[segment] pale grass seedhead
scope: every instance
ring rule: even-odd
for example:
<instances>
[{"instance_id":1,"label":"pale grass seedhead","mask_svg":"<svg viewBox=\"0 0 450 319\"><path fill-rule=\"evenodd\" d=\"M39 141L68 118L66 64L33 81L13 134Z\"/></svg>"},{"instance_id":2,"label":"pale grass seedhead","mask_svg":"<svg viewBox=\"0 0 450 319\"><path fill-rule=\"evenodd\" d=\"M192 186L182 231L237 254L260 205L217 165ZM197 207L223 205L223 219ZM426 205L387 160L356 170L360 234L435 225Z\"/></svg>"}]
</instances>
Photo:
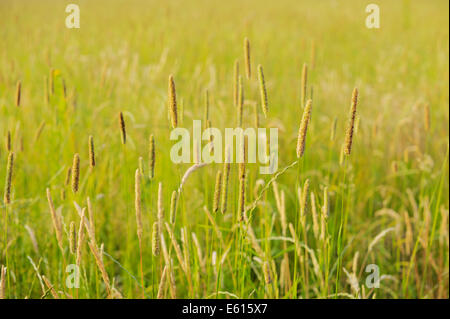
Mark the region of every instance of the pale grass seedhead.
<instances>
[{"instance_id":1,"label":"pale grass seedhead","mask_svg":"<svg viewBox=\"0 0 450 319\"><path fill-rule=\"evenodd\" d=\"M7 152L11 152L12 150L11 136L11 132L8 130L6 137L5 143L6 149Z\"/></svg>"},{"instance_id":2,"label":"pale grass seedhead","mask_svg":"<svg viewBox=\"0 0 450 319\"><path fill-rule=\"evenodd\" d=\"M306 179L301 194L301 198L300 205L301 203L300 210L300 219L303 226L305 225L306 214L307 210L307 202L309 190L309 183L310 185L309 179Z\"/></svg>"},{"instance_id":3,"label":"pale grass seedhead","mask_svg":"<svg viewBox=\"0 0 450 319\"><path fill-rule=\"evenodd\" d=\"M10 204L11 200L12 181L14 165L14 154L13 152L9 152L8 159L7 158L6 178L5 185L4 198L4 202L6 205Z\"/></svg>"},{"instance_id":4,"label":"pale grass seedhead","mask_svg":"<svg viewBox=\"0 0 450 319\"><path fill-rule=\"evenodd\" d=\"M160 282L157 295L157 299L163 299L164 297L164 293L166 286L168 274L168 267L169 266L165 265L162 273Z\"/></svg>"},{"instance_id":5,"label":"pale grass seedhead","mask_svg":"<svg viewBox=\"0 0 450 319\"><path fill-rule=\"evenodd\" d=\"M18 81L16 85L15 104L17 108L18 106L19 108L21 101L21 81Z\"/></svg>"},{"instance_id":6,"label":"pale grass seedhead","mask_svg":"<svg viewBox=\"0 0 450 319\"><path fill-rule=\"evenodd\" d=\"M55 290L53 285L48 278L44 275L41 276L43 277L41 277L48 289L52 295L54 299L60 299L58 294L56 290Z\"/></svg>"},{"instance_id":7,"label":"pale grass seedhead","mask_svg":"<svg viewBox=\"0 0 450 319\"><path fill-rule=\"evenodd\" d=\"M69 166L66 172L65 183L64 182L65 186L68 186L71 180L72 167L70 166Z\"/></svg>"},{"instance_id":8,"label":"pale grass seedhead","mask_svg":"<svg viewBox=\"0 0 450 319\"><path fill-rule=\"evenodd\" d=\"M175 224L176 218L177 209L178 195L177 191L173 191L172 194L171 198L170 211L170 220L171 224Z\"/></svg>"},{"instance_id":9,"label":"pale grass seedhead","mask_svg":"<svg viewBox=\"0 0 450 319\"><path fill-rule=\"evenodd\" d=\"M297 158L299 158L303 156L305 148L306 141L306 137L308 126L310 121L312 105L312 100L308 100L308 101L304 109L303 115L302 117L298 135L297 148Z\"/></svg>"},{"instance_id":10,"label":"pale grass seedhead","mask_svg":"<svg viewBox=\"0 0 450 319\"><path fill-rule=\"evenodd\" d=\"M348 156L351 152L353 139L354 129L355 124L356 112L358 96L358 89L354 88L352 95L351 107L349 121L347 127L346 135L345 139L344 148L344 154Z\"/></svg>"},{"instance_id":11,"label":"pale grass seedhead","mask_svg":"<svg viewBox=\"0 0 450 319\"><path fill-rule=\"evenodd\" d=\"M77 152L74 156L73 160L72 169L72 184L71 182L72 187L72 191L75 193L77 193L79 189L79 185L80 165L80 160L79 155Z\"/></svg>"},{"instance_id":12,"label":"pale grass seedhead","mask_svg":"<svg viewBox=\"0 0 450 319\"><path fill-rule=\"evenodd\" d=\"M240 78L239 71L239 63L236 59L234 66L234 77L233 90L234 106L236 107L238 106L239 92L239 76Z\"/></svg>"},{"instance_id":13,"label":"pale grass seedhead","mask_svg":"<svg viewBox=\"0 0 450 319\"><path fill-rule=\"evenodd\" d=\"M159 256L160 250L160 224L159 222L155 222L153 223L152 236L152 252L153 256Z\"/></svg>"},{"instance_id":14,"label":"pale grass seedhead","mask_svg":"<svg viewBox=\"0 0 450 319\"><path fill-rule=\"evenodd\" d=\"M219 209L219 204L221 192L222 184L222 174L220 170L219 170L216 175L216 179L214 195L213 202L213 212L216 213Z\"/></svg>"},{"instance_id":15,"label":"pale grass seedhead","mask_svg":"<svg viewBox=\"0 0 450 319\"><path fill-rule=\"evenodd\" d=\"M3 265L1 265L0 270L0 299L6 299L6 276L7 268Z\"/></svg>"},{"instance_id":16,"label":"pale grass seedhead","mask_svg":"<svg viewBox=\"0 0 450 319\"><path fill-rule=\"evenodd\" d=\"M121 140L122 144L126 145L126 129L124 117L122 112L119 112L119 124L121 135Z\"/></svg>"},{"instance_id":17,"label":"pale grass seedhead","mask_svg":"<svg viewBox=\"0 0 450 319\"><path fill-rule=\"evenodd\" d=\"M168 104L171 122L172 128L176 128L177 126L177 110L176 91L174 79L172 74L169 76L168 87Z\"/></svg>"},{"instance_id":18,"label":"pale grass seedhead","mask_svg":"<svg viewBox=\"0 0 450 319\"><path fill-rule=\"evenodd\" d=\"M36 131L34 139L34 144L35 142L36 144L39 139L45 127L46 123L45 121L42 121L37 130Z\"/></svg>"},{"instance_id":19,"label":"pale grass seedhead","mask_svg":"<svg viewBox=\"0 0 450 319\"><path fill-rule=\"evenodd\" d=\"M151 134L149 140L149 177L151 181L154 177L155 167L155 140L153 134Z\"/></svg>"},{"instance_id":20,"label":"pale grass seedhead","mask_svg":"<svg viewBox=\"0 0 450 319\"><path fill-rule=\"evenodd\" d=\"M268 109L268 102L267 93L264 76L263 69L264 68L260 65L258 65L258 76L260 89L261 105L264 116L267 117Z\"/></svg>"},{"instance_id":21,"label":"pale grass seedhead","mask_svg":"<svg viewBox=\"0 0 450 319\"><path fill-rule=\"evenodd\" d=\"M95 167L96 163L95 157L94 144L94 140L92 135L90 136L89 137L89 159L90 167L93 168Z\"/></svg>"},{"instance_id":22,"label":"pale grass seedhead","mask_svg":"<svg viewBox=\"0 0 450 319\"><path fill-rule=\"evenodd\" d=\"M145 176L144 161L143 157L141 155L138 159L138 166L139 172L142 178L143 177Z\"/></svg>"}]
</instances>

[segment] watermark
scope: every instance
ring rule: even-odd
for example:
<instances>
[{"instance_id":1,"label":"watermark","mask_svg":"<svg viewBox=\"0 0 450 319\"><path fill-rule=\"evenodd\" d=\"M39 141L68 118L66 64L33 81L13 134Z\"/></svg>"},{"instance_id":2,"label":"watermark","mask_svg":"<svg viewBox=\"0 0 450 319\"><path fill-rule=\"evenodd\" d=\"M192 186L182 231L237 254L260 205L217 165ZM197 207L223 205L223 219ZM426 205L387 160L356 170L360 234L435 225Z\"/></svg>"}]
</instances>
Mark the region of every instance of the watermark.
<instances>
[{"instance_id":1,"label":"watermark","mask_svg":"<svg viewBox=\"0 0 450 319\"><path fill-rule=\"evenodd\" d=\"M68 264L65 271L68 275L66 279L66 287L71 289L74 288L80 288L80 270L78 265L74 264Z\"/></svg>"},{"instance_id":2,"label":"watermark","mask_svg":"<svg viewBox=\"0 0 450 319\"><path fill-rule=\"evenodd\" d=\"M68 4L65 9L65 12L70 14L66 17L65 23L66 27L70 29L76 28L80 28L80 9L78 5L76 4Z\"/></svg>"},{"instance_id":3,"label":"watermark","mask_svg":"<svg viewBox=\"0 0 450 319\"><path fill-rule=\"evenodd\" d=\"M260 163L259 174L272 174L276 172L278 168L278 128L269 128L267 133L267 128L224 128L224 138L220 129L212 127L207 128L202 132L201 120L193 120L192 137L188 129L184 128L176 128L171 131L170 136L170 140L179 140L172 147L170 151L170 157L173 163L244 163ZM202 142L206 142L205 144L202 148Z\"/></svg>"},{"instance_id":4,"label":"watermark","mask_svg":"<svg viewBox=\"0 0 450 319\"><path fill-rule=\"evenodd\" d=\"M370 14L366 17L365 24L368 29L372 29L374 28L379 29L380 27L380 9L378 5L373 3L367 5L365 11Z\"/></svg>"},{"instance_id":5,"label":"watermark","mask_svg":"<svg viewBox=\"0 0 450 319\"><path fill-rule=\"evenodd\" d=\"M380 286L380 270L378 265L374 264L370 264L366 266L365 271L366 273L370 273L366 278L366 279L365 283L368 288L379 288Z\"/></svg>"}]
</instances>

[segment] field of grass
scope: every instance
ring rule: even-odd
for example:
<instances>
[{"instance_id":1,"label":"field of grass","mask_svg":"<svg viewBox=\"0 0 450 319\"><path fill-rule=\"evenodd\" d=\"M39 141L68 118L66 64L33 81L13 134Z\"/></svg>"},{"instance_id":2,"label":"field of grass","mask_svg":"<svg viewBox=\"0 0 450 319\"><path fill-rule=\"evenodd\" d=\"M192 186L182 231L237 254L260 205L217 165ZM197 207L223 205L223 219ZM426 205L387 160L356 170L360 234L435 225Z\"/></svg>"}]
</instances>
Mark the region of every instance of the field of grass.
<instances>
[{"instance_id":1,"label":"field of grass","mask_svg":"<svg viewBox=\"0 0 450 319\"><path fill-rule=\"evenodd\" d=\"M380 29L369 29L365 26L367 1L230 0L72 1L80 6L80 29L68 29L65 25L67 1L0 1L0 136L0 182L6 193L0 203L0 298L449 298L449 24L448 1L376 1L380 8ZM278 172L270 175L259 174L259 164L247 163L243 179L243 166L232 162L228 181L227 210L214 212L216 174L227 167L213 162L195 169L177 190L190 164L174 164L170 157L172 127L168 110L168 78L172 74L176 87L178 126L192 130L193 120L205 120L205 90L209 93L209 119L213 128L236 128L238 112L234 102L235 62L239 63L244 95L242 127L255 127L258 116L260 128L278 128ZM297 137L305 106L302 102L302 66L307 65L306 99L313 100L303 157L296 158ZM350 155L342 155L354 87L359 93ZM268 100L268 115L263 116L257 66L263 67ZM245 75L244 38L250 39L251 78ZM150 135L154 136L155 167L151 178ZM126 128L126 144L121 136L120 111ZM79 269L79 288L74 287L73 269ZM95 150L95 167L89 149L91 135ZM170 201L174 193L178 200L174 211ZM380 285L372 285L378 272ZM79 178L76 172L79 153Z\"/></svg>"}]
</instances>

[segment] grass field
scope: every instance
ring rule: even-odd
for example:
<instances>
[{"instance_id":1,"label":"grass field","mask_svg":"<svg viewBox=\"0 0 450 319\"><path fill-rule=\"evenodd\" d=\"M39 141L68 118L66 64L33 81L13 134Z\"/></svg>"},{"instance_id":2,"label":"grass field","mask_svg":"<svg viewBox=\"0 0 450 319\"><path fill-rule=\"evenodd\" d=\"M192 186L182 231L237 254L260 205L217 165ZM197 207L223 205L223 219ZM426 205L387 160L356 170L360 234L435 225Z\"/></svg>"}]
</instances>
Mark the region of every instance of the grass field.
<instances>
[{"instance_id":1,"label":"grass field","mask_svg":"<svg viewBox=\"0 0 450 319\"><path fill-rule=\"evenodd\" d=\"M449 284L449 109L449 5L447 1L376 1L380 8L380 29L366 28L366 6L373 1L243 1L179 0L157 1L71 1L80 7L80 29L66 29L66 1L0 1L0 132L3 142L0 149L0 180L6 191L0 205L0 298L448 298ZM176 86L177 126L192 129L193 120L205 120L205 90L209 91L209 124L220 129L236 127L238 108L235 104L236 60L243 89L242 127L278 128L278 172L271 175L259 174L259 164L198 164L179 189L184 174L193 164L174 164L170 157L173 114L169 113L168 78L172 74ZM307 99L313 100L303 157L297 158L296 146ZM217 171L224 175L229 167L228 193L224 196L225 177L219 180L228 209L214 212ZM268 103L267 118L263 113L257 66L263 67ZM251 78L246 77L245 38L249 39ZM350 111L354 87L359 93L353 124ZM343 154L349 128L353 128L351 154ZM122 113L127 136L125 142L118 115ZM154 177L152 173L151 134L154 138ZM90 149L90 140L95 148L95 167ZM308 76L301 76L305 64ZM178 205L170 204L174 195Z\"/></svg>"}]
</instances>

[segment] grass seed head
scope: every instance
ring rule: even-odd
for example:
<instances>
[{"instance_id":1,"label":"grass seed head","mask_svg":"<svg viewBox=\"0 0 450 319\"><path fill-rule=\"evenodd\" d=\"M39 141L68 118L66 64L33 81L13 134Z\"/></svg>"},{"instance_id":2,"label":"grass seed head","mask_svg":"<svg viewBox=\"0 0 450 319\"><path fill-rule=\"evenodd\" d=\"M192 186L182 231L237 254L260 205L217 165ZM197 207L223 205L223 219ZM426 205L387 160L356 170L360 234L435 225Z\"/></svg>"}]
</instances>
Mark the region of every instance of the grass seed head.
<instances>
[{"instance_id":1,"label":"grass seed head","mask_svg":"<svg viewBox=\"0 0 450 319\"><path fill-rule=\"evenodd\" d=\"M176 128L178 123L177 122L177 110L176 91L174 79L172 74L169 76L168 87L168 104L171 122L172 128Z\"/></svg>"},{"instance_id":2,"label":"grass seed head","mask_svg":"<svg viewBox=\"0 0 450 319\"><path fill-rule=\"evenodd\" d=\"M178 195L177 191L173 191L172 194L171 198L170 211L170 220L171 224L175 224L176 218L177 205L178 199Z\"/></svg>"},{"instance_id":3,"label":"grass seed head","mask_svg":"<svg viewBox=\"0 0 450 319\"><path fill-rule=\"evenodd\" d=\"M158 256L160 252L160 228L161 226L159 222L155 222L153 223L152 238L152 253L154 256Z\"/></svg>"},{"instance_id":4,"label":"grass seed head","mask_svg":"<svg viewBox=\"0 0 450 319\"><path fill-rule=\"evenodd\" d=\"M11 200L12 179L14 166L14 153L10 152L8 156L7 162L6 175L5 187L4 194L4 203L6 204L10 204Z\"/></svg>"},{"instance_id":5,"label":"grass seed head","mask_svg":"<svg viewBox=\"0 0 450 319\"><path fill-rule=\"evenodd\" d=\"M18 81L16 85L16 89L15 102L16 107L19 107L21 102L21 81Z\"/></svg>"},{"instance_id":6,"label":"grass seed head","mask_svg":"<svg viewBox=\"0 0 450 319\"><path fill-rule=\"evenodd\" d=\"M263 113L265 117L267 117L268 109L268 100L267 93L264 76L263 69L261 65L258 65L258 76L260 89L261 103Z\"/></svg>"},{"instance_id":7,"label":"grass seed head","mask_svg":"<svg viewBox=\"0 0 450 319\"><path fill-rule=\"evenodd\" d=\"M354 130L356 114L358 95L358 89L354 88L352 95L350 114L350 115L347 127L345 140L344 147L344 154L348 156L350 155L352 148L352 144L353 140Z\"/></svg>"},{"instance_id":8,"label":"grass seed head","mask_svg":"<svg viewBox=\"0 0 450 319\"><path fill-rule=\"evenodd\" d=\"M94 143L93 136L89 136L89 157L90 167L93 168L95 167L96 163L95 158Z\"/></svg>"},{"instance_id":9,"label":"grass seed head","mask_svg":"<svg viewBox=\"0 0 450 319\"><path fill-rule=\"evenodd\" d=\"M121 134L121 138L122 144L126 144L126 128L124 119L123 114L122 112L119 112L119 123Z\"/></svg>"},{"instance_id":10,"label":"grass seed head","mask_svg":"<svg viewBox=\"0 0 450 319\"><path fill-rule=\"evenodd\" d=\"M306 137L308 126L310 121L312 105L312 101L310 100L309 99L305 107L301 121L301 122L298 135L297 148L297 158L299 158L303 156L305 148L306 141Z\"/></svg>"},{"instance_id":11,"label":"grass seed head","mask_svg":"<svg viewBox=\"0 0 450 319\"><path fill-rule=\"evenodd\" d=\"M153 134L150 135L149 144L149 177L151 181L154 177L155 167L155 140Z\"/></svg>"},{"instance_id":12,"label":"grass seed head","mask_svg":"<svg viewBox=\"0 0 450 319\"><path fill-rule=\"evenodd\" d=\"M236 59L234 66L234 77L233 90L234 106L236 107L238 106L239 92L239 63Z\"/></svg>"},{"instance_id":13,"label":"grass seed head","mask_svg":"<svg viewBox=\"0 0 450 319\"><path fill-rule=\"evenodd\" d=\"M219 205L221 192L222 184L222 174L220 170L219 170L216 175L216 179L214 195L213 204L213 212L216 213L219 209Z\"/></svg>"},{"instance_id":14,"label":"grass seed head","mask_svg":"<svg viewBox=\"0 0 450 319\"><path fill-rule=\"evenodd\" d=\"M79 155L80 154L76 153L73 158L72 171L72 184L71 182L72 187L72 191L75 193L77 193L79 189L79 184L80 164L80 160Z\"/></svg>"}]
</instances>

